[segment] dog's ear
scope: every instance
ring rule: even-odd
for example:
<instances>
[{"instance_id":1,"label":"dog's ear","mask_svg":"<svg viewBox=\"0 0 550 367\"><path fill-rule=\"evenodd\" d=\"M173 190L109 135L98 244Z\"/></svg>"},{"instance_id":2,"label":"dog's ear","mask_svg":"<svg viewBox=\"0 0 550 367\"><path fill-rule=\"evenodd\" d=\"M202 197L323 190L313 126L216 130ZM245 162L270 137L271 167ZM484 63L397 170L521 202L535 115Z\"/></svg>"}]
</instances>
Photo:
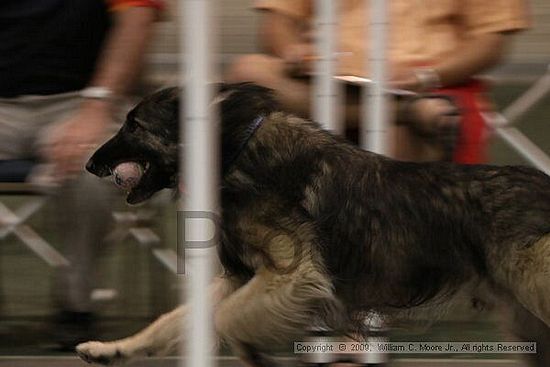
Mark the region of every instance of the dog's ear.
<instances>
[{"instance_id":1,"label":"dog's ear","mask_svg":"<svg viewBox=\"0 0 550 367\"><path fill-rule=\"evenodd\" d=\"M177 123L178 121L180 104L180 87L170 87L162 89L143 99L135 109L135 114L138 114L141 119L146 121L150 120L159 121L166 123Z\"/></svg>"},{"instance_id":2,"label":"dog's ear","mask_svg":"<svg viewBox=\"0 0 550 367\"><path fill-rule=\"evenodd\" d=\"M154 94L157 103L165 105L172 105L173 108L179 108L180 98L181 92L181 88L177 87L168 87L170 88L165 88L159 91Z\"/></svg>"},{"instance_id":3,"label":"dog's ear","mask_svg":"<svg viewBox=\"0 0 550 367\"><path fill-rule=\"evenodd\" d=\"M251 123L259 116L266 116L279 109L279 107L274 96L274 92L267 88L251 83L238 83L234 84L221 84L218 95L224 96L221 106L221 112L224 125L243 124L247 125Z\"/></svg>"}]
</instances>

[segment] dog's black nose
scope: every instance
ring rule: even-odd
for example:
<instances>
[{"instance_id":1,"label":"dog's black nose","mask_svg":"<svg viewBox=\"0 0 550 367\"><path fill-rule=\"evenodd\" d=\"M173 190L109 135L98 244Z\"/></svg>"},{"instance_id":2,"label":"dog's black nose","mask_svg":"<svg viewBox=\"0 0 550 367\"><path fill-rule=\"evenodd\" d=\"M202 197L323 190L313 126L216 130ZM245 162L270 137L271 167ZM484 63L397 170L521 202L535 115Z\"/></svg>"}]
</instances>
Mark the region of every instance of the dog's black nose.
<instances>
[{"instance_id":1,"label":"dog's black nose","mask_svg":"<svg viewBox=\"0 0 550 367\"><path fill-rule=\"evenodd\" d=\"M85 168L86 168L87 171L91 173L95 173L95 165L92 159L90 159L87 163Z\"/></svg>"}]
</instances>

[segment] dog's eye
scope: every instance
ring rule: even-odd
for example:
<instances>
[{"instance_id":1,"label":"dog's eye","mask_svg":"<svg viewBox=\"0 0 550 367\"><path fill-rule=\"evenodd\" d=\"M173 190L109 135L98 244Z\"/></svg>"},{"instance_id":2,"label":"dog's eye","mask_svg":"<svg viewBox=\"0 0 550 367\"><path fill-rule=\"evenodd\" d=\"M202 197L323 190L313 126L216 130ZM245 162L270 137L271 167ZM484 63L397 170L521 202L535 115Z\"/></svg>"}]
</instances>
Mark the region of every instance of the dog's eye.
<instances>
[{"instance_id":1,"label":"dog's eye","mask_svg":"<svg viewBox=\"0 0 550 367\"><path fill-rule=\"evenodd\" d=\"M138 126L135 120L128 120L125 125L126 129L130 132L134 132Z\"/></svg>"},{"instance_id":2,"label":"dog's eye","mask_svg":"<svg viewBox=\"0 0 550 367\"><path fill-rule=\"evenodd\" d=\"M147 123L145 121L138 118L135 118L134 120L135 124L141 128L144 128L144 130L146 125L147 127Z\"/></svg>"},{"instance_id":3,"label":"dog's eye","mask_svg":"<svg viewBox=\"0 0 550 367\"><path fill-rule=\"evenodd\" d=\"M134 119L129 119L127 123L128 130L131 132L135 131L138 128L144 128L144 122L136 118L132 118Z\"/></svg>"}]
</instances>

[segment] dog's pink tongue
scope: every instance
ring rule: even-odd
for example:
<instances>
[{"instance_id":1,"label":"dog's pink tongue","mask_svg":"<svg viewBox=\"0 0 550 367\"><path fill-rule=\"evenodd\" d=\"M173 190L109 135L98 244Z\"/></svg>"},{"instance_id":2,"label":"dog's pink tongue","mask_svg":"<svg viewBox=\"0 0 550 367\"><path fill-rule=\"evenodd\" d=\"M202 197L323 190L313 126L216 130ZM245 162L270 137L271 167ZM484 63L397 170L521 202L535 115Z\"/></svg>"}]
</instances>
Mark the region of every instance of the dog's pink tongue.
<instances>
[{"instance_id":1,"label":"dog's pink tongue","mask_svg":"<svg viewBox=\"0 0 550 367\"><path fill-rule=\"evenodd\" d=\"M143 167L139 164L135 162L124 162L116 166L113 171L114 179L115 184L119 187L127 191L135 187L140 181L143 175Z\"/></svg>"}]
</instances>

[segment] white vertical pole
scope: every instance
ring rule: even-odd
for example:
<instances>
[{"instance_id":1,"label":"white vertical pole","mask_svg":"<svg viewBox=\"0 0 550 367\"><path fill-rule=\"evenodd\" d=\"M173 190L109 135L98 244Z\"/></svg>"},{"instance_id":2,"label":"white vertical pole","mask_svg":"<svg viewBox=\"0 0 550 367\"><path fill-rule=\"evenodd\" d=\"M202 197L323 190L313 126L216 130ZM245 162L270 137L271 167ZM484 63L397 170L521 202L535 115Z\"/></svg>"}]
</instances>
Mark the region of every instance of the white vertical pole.
<instances>
[{"instance_id":1,"label":"white vertical pole","mask_svg":"<svg viewBox=\"0 0 550 367\"><path fill-rule=\"evenodd\" d=\"M363 117L360 139L361 146L366 149L381 154L388 154L388 135L387 130L388 110L386 98L384 94L386 87L386 73L387 69L386 60L387 36L388 28L387 11L388 1L384 0L364 0L366 9L370 10L370 26L367 30L366 38L368 42L366 49L369 53L367 58L369 71L372 82L368 89L368 93L363 93Z\"/></svg>"},{"instance_id":2,"label":"white vertical pole","mask_svg":"<svg viewBox=\"0 0 550 367\"><path fill-rule=\"evenodd\" d=\"M361 128L360 135L360 143L362 147L373 152L387 155L389 152L387 126L389 118L387 100L385 95L387 75L387 55L388 11L387 7L389 2L385 0L364 0L364 6L370 13L370 25L365 36L368 41L366 49L368 53L367 61L372 81L363 92ZM382 365L386 363L388 358L386 354L365 354L366 362L373 365ZM366 321L371 330L383 330L383 321L378 315L372 314ZM381 338L372 338L378 341L388 341L383 335Z\"/></svg>"},{"instance_id":3,"label":"white vertical pole","mask_svg":"<svg viewBox=\"0 0 550 367\"><path fill-rule=\"evenodd\" d=\"M214 0L184 0L180 15L184 22L184 26L180 28L183 53L181 79L183 94L180 99L183 103L180 140L183 144L180 160L187 194L185 200L180 202L180 210L203 213L218 213L218 137L214 122L214 116L210 108L212 97L212 91L208 83L213 77L212 47L214 22L212 15ZM211 355L215 343L212 322L212 307L209 302L207 288L213 276L212 269L214 247L185 249L187 281L186 287L182 287L182 300L185 292L190 309L186 322L182 326L187 361L186 365L194 367L209 367L214 365L214 360ZM212 228L199 221L193 221L194 239L208 241L212 239Z\"/></svg>"},{"instance_id":4,"label":"white vertical pole","mask_svg":"<svg viewBox=\"0 0 550 367\"><path fill-rule=\"evenodd\" d=\"M341 133L342 127L339 121L339 115L336 108L338 96L337 84L334 79L336 58L337 6L338 1L332 0L316 0L315 7L315 36L317 52L318 57L315 61L313 105L313 117L314 121L319 122L324 128L337 133Z\"/></svg>"}]
</instances>

